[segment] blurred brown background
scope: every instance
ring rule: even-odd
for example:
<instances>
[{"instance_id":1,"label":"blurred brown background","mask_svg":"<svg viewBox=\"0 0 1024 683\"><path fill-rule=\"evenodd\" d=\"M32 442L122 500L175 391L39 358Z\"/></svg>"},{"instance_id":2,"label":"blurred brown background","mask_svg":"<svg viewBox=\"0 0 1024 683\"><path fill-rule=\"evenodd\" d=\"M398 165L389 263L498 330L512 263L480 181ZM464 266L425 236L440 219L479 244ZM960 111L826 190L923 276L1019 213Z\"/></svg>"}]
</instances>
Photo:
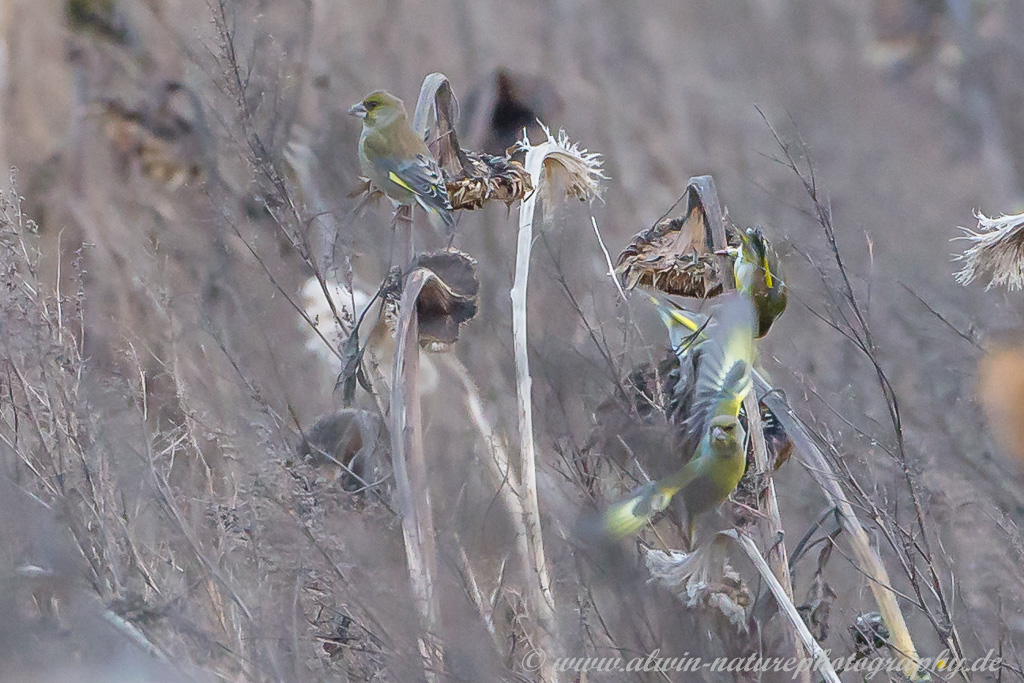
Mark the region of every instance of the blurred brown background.
<instances>
[{"instance_id":1,"label":"blurred brown background","mask_svg":"<svg viewBox=\"0 0 1024 683\"><path fill-rule=\"evenodd\" d=\"M633 366L663 355L665 334L642 296L620 306L589 219L594 215L612 255L671 208L692 175L712 174L732 222L763 225L784 258L791 306L761 346L761 363L885 517L860 508L895 580L918 650L931 657L956 640L971 657L996 648L1008 663L1002 680L1021 678L1024 608L1024 483L1020 464L991 439L975 395L978 362L990 337L1020 330L1018 294L954 284L957 226L973 224L972 212L1020 212L1024 195L1024 6L1016 1L876 0L875 4L804 0L581 2L576 0L411 2L150 0L120 3L7 0L1 4L0 165L13 168L20 205L5 203L3 266L9 282L0 327L3 368L4 537L13 586L29 564L59 575L65 613L46 617L36 584L4 598L13 628L0 633L0 669L10 681L84 674L242 680L409 680L418 675L400 526L387 505L302 469L298 432L341 407L336 364L317 345L293 304L311 271L292 241L303 242L333 280L355 277L372 291L390 263L390 210L383 203L355 216L357 122L344 111L373 89L387 88L413 106L424 75L443 71L463 104L463 146L496 150L534 113L604 159L608 179L602 201L561 209L537 231L530 288L530 330L541 502L564 655L744 653L630 570L632 555L595 560L572 537L577 517L630 487L595 436L597 410ZM515 680L526 649L517 621L526 614L509 525L478 460L492 456L464 412L461 383L442 367L435 391L425 398L426 449L433 479L452 680ZM518 443L509 302L517 211L490 206L460 217L455 245L478 259L481 309L454 350L478 385L487 420L511 444ZM930 561L917 554L914 513L885 405L870 361L826 323L842 310L818 276L836 277L830 252L797 178L773 159L781 153L758 109L814 173L833 215L842 255L871 327L877 355L899 398L913 484L923 507ZM823 644L841 655L854 648L848 625L874 605L865 581L838 551L826 571L836 597ZM824 499L795 458L776 477L789 550L825 509ZM320 198L298 197L293 215L265 170L288 176L285 151L298 142ZM156 665L99 616L112 612L136 625L174 666ZM495 610L492 639L465 593L467 565ZM795 567L797 605L810 601L814 560L806 557ZM54 301L42 302L55 283L63 294L68 338L54 332ZM764 649L785 652L778 618L764 627ZM480 108L511 93L518 105L495 118ZM27 269L22 243L40 251L39 270ZM943 606L930 589L929 561L942 585ZM423 231L428 248L444 243Z\"/></svg>"}]
</instances>

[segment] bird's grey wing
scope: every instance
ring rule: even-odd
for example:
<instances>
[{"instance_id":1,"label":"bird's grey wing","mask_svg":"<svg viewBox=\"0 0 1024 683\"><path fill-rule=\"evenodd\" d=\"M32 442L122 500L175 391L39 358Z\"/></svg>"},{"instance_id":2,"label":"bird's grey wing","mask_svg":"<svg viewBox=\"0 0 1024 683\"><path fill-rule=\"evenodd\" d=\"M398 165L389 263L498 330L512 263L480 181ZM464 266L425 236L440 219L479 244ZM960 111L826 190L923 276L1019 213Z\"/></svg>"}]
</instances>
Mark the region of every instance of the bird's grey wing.
<instances>
[{"instance_id":1,"label":"bird's grey wing","mask_svg":"<svg viewBox=\"0 0 1024 683\"><path fill-rule=\"evenodd\" d=\"M383 174L387 179L413 193L425 207L440 211L451 211L451 206L444 178L436 161L432 158L419 153L411 160L382 159L380 163Z\"/></svg>"}]
</instances>

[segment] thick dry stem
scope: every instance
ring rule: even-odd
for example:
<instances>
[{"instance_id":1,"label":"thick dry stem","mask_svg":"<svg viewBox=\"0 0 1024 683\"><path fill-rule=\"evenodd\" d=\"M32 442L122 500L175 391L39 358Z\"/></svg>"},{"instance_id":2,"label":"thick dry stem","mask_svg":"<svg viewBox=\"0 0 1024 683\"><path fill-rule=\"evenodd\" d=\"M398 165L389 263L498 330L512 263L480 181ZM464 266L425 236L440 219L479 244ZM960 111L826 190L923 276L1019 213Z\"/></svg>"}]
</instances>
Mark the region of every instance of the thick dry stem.
<instances>
[{"instance_id":1,"label":"thick dry stem","mask_svg":"<svg viewBox=\"0 0 1024 683\"><path fill-rule=\"evenodd\" d=\"M753 447L755 474L766 478L767 488L762 512L767 516L762 524L762 541L767 550L768 561L775 577L783 589L789 602L793 603L793 591L788 559L784 539L784 530L782 525L772 470L768 463L767 450L762 427L759 404L753 391L745 398L745 406L748 419L748 429ZM800 679L804 683L811 683L810 670L799 667ZM802 649L794 642L797 659L802 659Z\"/></svg>"},{"instance_id":2,"label":"thick dry stem","mask_svg":"<svg viewBox=\"0 0 1024 683\"><path fill-rule=\"evenodd\" d=\"M513 314L514 352L517 383L517 399L520 434L521 474L521 495L523 503L523 518L534 576L526 577L537 622L534 647L546 653L545 665L539 673L544 681L558 680L552 662L552 645L555 632L555 607L543 544L536 479L536 460L532 416L532 380L529 369L527 338L527 285L529 274L529 261L533 238L533 222L537 200L536 191L521 204L514 283L511 292ZM536 150L529 150L526 165L535 187L539 187L543 158L530 158L530 154L536 154Z\"/></svg>"},{"instance_id":3,"label":"thick dry stem","mask_svg":"<svg viewBox=\"0 0 1024 683\"><path fill-rule=\"evenodd\" d=\"M437 636L440 632L440 610L434 584L437 571L437 553L422 436L421 406L418 385L419 347L418 342L417 300L422 289L434 275L427 269L416 269L407 278L400 305L400 314L397 326L390 409L392 444L392 455L407 563L413 596L424 633L420 638L420 650L425 660L426 674L430 680L441 668L443 653Z\"/></svg>"}]
</instances>

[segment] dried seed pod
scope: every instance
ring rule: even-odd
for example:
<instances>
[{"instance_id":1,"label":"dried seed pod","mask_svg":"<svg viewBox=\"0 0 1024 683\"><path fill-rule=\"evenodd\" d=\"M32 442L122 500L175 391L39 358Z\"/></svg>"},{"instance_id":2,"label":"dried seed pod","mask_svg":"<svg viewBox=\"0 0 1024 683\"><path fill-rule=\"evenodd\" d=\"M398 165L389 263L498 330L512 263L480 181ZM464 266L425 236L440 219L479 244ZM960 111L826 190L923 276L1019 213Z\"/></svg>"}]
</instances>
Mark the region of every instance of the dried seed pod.
<instances>
[{"instance_id":1,"label":"dried seed pod","mask_svg":"<svg viewBox=\"0 0 1024 683\"><path fill-rule=\"evenodd\" d=\"M713 252L712 240L705 213L698 203L692 203L686 215L663 219L652 227L638 233L618 257L615 272L627 290L639 286L656 289L667 294L698 298L706 298L718 295L723 291L718 259Z\"/></svg>"}]
</instances>

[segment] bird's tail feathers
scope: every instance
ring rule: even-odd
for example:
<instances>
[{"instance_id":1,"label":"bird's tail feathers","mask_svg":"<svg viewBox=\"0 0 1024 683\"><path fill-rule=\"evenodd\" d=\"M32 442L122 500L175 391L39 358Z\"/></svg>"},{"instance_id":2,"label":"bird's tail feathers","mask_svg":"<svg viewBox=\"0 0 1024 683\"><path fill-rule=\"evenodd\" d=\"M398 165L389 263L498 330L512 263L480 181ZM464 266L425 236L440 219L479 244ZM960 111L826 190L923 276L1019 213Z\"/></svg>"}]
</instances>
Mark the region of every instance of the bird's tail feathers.
<instances>
[{"instance_id":1,"label":"bird's tail feathers","mask_svg":"<svg viewBox=\"0 0 1024 683\"><path fill-rule=\"evenodd\" d=\"M455 222L453 212L450 210L436 207L429 204L416 194L415 199L418 205L425 210L431 222L437 227L438 221L444 229L446 235L450 235L454 232Z\"/></svg>"}]
</instances>

